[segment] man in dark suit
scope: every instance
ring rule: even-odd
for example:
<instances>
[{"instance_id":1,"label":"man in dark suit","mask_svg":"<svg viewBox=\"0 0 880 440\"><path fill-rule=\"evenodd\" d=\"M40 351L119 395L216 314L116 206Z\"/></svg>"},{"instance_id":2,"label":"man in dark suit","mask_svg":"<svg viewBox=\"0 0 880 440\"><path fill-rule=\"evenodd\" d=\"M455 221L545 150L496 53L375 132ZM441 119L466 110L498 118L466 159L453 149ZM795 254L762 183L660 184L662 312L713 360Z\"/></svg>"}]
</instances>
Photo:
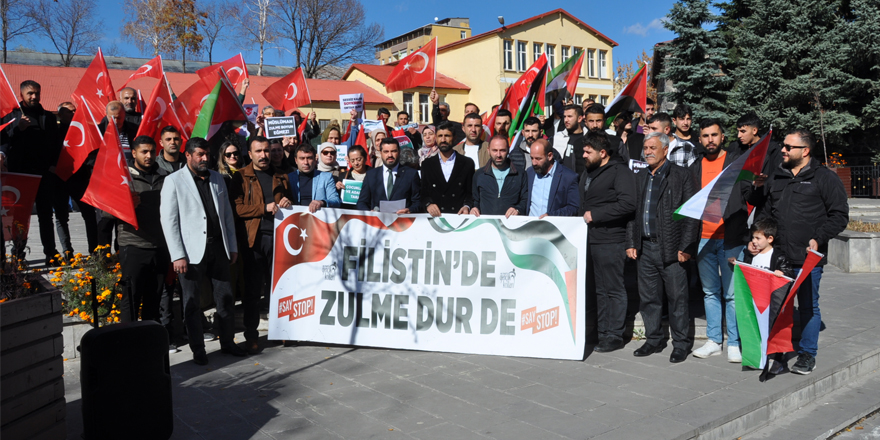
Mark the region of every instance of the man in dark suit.
<instances>
[{"instance_id":1,"label":"man in dark suit","mask_svg":"<svg viewBox=\"0 0 880 440\"><path fill-rule=\"evenodd\" d=\"M421 189L420 193L424 211L435 217L439 216L444 213L468 214L470 208L473 204L472 184L475 166L472 159L456 153L453 146L454 128L448 121L444 121L436 129L436 142L440 153L427 159L421 164Z\"/></svg>"},{"instance_id":2,"label":"man in dark suit","mask_svg":"<svg viewBox=\"0 0 880 440\"><path fill-rule=\"evenodd\" d=\"M364 180L357 204L357 209L365 211L378 210L380 206L380 201L406 200L405 208L398 210L396 214L406 214L418 212L420 208L420 189L421 183L417 171L409 167L401 167L398 162L400 147L398 141L393 138L386 138L381 141L380 150L383 166L369 170Z\"/></svg>"},{"instance_id":3,"label":"man in dark suit","mask_svg":"<svg viewBox=\"0 0 880 440\"><path fill-rule=\"evenodd\" d=\"M555 151L546 139L537 139L530 147L530 157L532 166L526 170L528 186L528 215L542 218L548 216L573 216L577 214L579 202L577 185L578 177L575 172L557 163Z\"/></svg>"}]
</instances>

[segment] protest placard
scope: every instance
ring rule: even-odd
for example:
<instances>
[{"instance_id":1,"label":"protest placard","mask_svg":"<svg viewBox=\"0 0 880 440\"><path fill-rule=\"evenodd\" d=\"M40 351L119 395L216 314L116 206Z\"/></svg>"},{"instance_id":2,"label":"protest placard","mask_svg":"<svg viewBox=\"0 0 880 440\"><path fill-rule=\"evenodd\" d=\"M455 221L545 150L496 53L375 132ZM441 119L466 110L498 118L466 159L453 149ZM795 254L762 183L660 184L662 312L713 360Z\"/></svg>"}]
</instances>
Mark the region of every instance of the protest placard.
<instances>
[{"instance_id":1,"label":"protest placard","mask_svg":"<svg viewBox=\"0 0 880 440\"><path fill-rule=\"evenodd\" d=\"M629 168L635 173L637 173L643 169L647 168L649 163L642 161L629 159Z\"/></svg>"},{"instance_id":2,"label":"protest placard","mask_svg":"<svg viewBox=\"0 0 880 440\"><path fill-rule=\"evenodd\" d=\"M378 120L374 120L364 119L362 122L364 130L367 135L373 131L381 129L384 130L384 125L382 121Z\"/></svg>"},{"instance_id":3,"label":"protest placard","mask_svg":"<svg viewBox=\"0 0 880 440\"><path fill-rule=\"evenodd\" d=\"M284 117L274 117L266 118L264 124L264 131L266 139L279 138L286 136L297 136L297 127L293 116L286 116Z\"/></svg>"},{"instance_id":4,"label":"protest placard","mask_svg":"<svg viewBox=\"0 0 880 440\"><path fill-rule=\"evenodd\" d=\"M340 109L343 114L348 114L352 109L359 113L364 111L364 98L362 92L357 94L347 94L339 95Z\"/></svg>"},{"instance_id":5,"label":"protest placard","mask_svg":"<svg viewBox=\"0 0 880 440\"><path fill-rule=\"evenodd\" d=\"M348 150L348 146L344 144L336 145L337 154L336 158L337 164L340 168L347 168L348 166L347 154Z\"/></svg>"},{"instance_id":6,"label":"protest placard","mask_svg":"<svg viewBox=\"0 0 880 440\"><path fill-rule=\"evenodd\" d=\"M355 204L357 203L362 186L363 182L362 181L350 180L346 179L343 180L344 188L342 194L342 203L351 204Z\"/></svg>"},{"instance_id":7,"label":"protest placard","mask_svg":"<svg viewBox=\"0 0 880 440\"><path fill-rule=\"evenodd\" d=\"M256 120L259 110L259 104L244 104L243 106L249 122L256 124Z\"/></svg>"}]
</instances>

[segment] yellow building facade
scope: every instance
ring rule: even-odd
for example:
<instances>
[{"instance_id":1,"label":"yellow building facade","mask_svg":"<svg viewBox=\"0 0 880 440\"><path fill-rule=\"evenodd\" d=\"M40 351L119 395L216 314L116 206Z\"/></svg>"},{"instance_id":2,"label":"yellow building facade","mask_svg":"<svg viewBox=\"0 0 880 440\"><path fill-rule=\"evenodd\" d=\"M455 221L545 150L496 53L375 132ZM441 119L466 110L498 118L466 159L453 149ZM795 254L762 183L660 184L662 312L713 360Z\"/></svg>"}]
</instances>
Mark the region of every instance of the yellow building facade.
<instances>
[{"instance_id":1,"label":"yellow building facade","mask_svg":"<svg viewBox=\"0 0 880 440\"><path fill-rule=\"evenodd\" d=\"M438 47L471 37L471 31L468 18L446 18L382 42L376 45L376 62L381 65L391 63L401 59L429 42L433 38L438 38Z\"/></svg>"}]
</instances>

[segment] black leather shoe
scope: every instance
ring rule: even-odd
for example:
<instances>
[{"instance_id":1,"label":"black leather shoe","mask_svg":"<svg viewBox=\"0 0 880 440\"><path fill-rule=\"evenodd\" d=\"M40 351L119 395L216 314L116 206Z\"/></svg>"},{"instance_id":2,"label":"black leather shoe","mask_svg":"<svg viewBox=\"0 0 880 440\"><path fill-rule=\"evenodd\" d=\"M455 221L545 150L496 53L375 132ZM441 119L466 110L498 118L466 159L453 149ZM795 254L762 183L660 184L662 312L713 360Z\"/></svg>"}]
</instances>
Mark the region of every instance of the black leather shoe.
<instances>
[{"instance_id":1,"label":"black leather shoe","mask_svg":"<svg viewBox=\"0 0 880 440\"><path fill-rule=\"evenodd\" d=\"M250 355L254 355L259 354L262 350L257 340L252 340L250 341L246 341L245 345L247 353Z\"/></svg>"},{"instance_id":2,"label":"black leather shoe","mask_svg":"<svg viewBox=\"0 0 880 440\"><path fill-rule=\"evenodd\" d=\"M221 347L221 353L241 357L247 356L247 351L243 349L237 345L233 343L229 344Z\"/></svg>"},{"instance_id":3,"label":"black leather shoe","mask_svg":"<svg viewBox=\"0 0 880 440\"><path fill-rule=\"evenodd\" d=\"M667 347L665 343L657 345L653 345L647 342L643 346L635 350L633 354L637 357L645 357L650 355L661 351Z\"/></svg>"},{"instance_id":4,"label":"black leather shoe","mask_svg":"<svg viewBox=\"0 0 880 440\"><path fill-rule=\"evenodd\" d=\"M611 340L607 339L602 341L594 348L593 352L602 353L612 352L621 349L624 345L622 340Z\"/></svg>"},{"instance_id":5,"label":"black leather shoe","mask_svg":"<svg viewBox=\"0 0 880 440\"><path fill-rule=\"evenodd\" d=\"M201 365L201 366L209 364L208 363L208 358L205 351L200 351L198 352L194 352L193 355L193 362L197 365Z\"/></svg>"},{"instance_id":6,"label":"black leather shoe","mask_svg":"<svg viewBox=\"0 0 880 440\"><path fill-rule=\"evenodd\" d=\"M680 348L675 348L672 352L670 356L670 363L678 363L682 362L686 359L688 355L688 351L684 349Z\"/></svg>"}]
</instances>

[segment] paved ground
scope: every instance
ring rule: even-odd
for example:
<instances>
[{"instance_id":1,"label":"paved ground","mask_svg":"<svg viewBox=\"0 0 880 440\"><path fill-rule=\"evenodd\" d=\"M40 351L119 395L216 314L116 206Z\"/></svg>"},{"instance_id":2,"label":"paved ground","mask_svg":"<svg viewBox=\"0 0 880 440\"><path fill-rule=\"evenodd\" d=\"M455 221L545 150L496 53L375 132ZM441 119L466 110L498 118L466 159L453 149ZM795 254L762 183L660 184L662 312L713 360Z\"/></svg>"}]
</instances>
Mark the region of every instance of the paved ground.
<instances>
[{"instance_id":1,"label":"paved ground","mask_svg":"<svg viewBox=\"0 0 880 440\"><path fill-rule=\"evenodd\" d=\"M860 421L855 425L839 433L834 439L843 440L876 440L880 439L880 414L876 413L864 420Z\"/></svg>"},{"instance_id":2,"label":"paved ground","mask_svg":"<svg viewBox=\"0 0 880 440\"><path fill-rule=\"evenodd\" d=\"M599 438L603 439L682 438L694 437L789 393L794 387L810 385L858 359L878 357L880 342L875 336L880 328L880 276L873 274L845 274L829 266L822 283L822 310L827 329L821 333L817 370L810 376L783 374L767 382L758 382L758 373L727 362L722 355L705 360L690 358L680 365L667 362L670 350L645 358L633 358L632 353L642 342L632 342L623 350L608 354L590 354L583 362L313 345L293 347L269 346L262 354L242 359L221 355L217 341L208 344L210 364L202 368L193 364L188 350L171 355L175 424L174 439L373 438L397 437L427 439L438 438ZM69 438L78 438L82 430L78 359L65 361ZM873 394L880 406L880 395Z\"/></svg>"}]
</instances>

